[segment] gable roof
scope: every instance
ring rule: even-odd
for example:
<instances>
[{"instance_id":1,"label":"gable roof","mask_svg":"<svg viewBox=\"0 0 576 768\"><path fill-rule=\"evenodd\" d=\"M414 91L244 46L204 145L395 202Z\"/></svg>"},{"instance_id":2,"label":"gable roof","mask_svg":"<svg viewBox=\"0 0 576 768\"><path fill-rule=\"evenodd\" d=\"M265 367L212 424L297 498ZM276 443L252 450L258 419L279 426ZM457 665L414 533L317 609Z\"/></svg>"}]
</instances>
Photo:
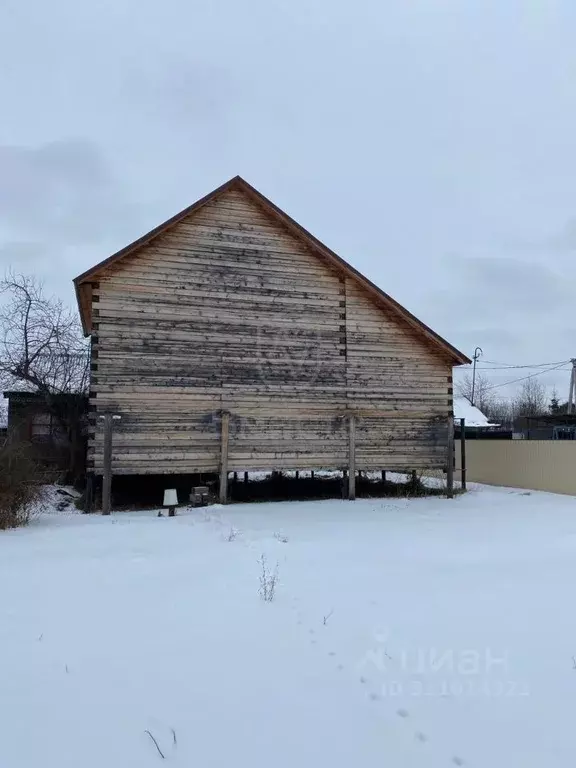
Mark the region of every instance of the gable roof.
<instances>
[{"instance_id":1,"label":"gable roof","mask_svg":"<svg viewBox=\"0 0 576 768\"><path fill-rule=\"evenodd\" d=\"M457 365L471 363L470 359L450 344L330 249L252 186L239 176L235 176L210 193L125 247L75 278L74 282L83 328L86 335L90 334L91 299L92 283L97 281L102 272L149 243L154 239L225 192L232 189L240 190L322 259L339 272L352 279L369 293L377 304L391 311L398 318L406 323L440 353Z\"/></svg>"}]
</instances>

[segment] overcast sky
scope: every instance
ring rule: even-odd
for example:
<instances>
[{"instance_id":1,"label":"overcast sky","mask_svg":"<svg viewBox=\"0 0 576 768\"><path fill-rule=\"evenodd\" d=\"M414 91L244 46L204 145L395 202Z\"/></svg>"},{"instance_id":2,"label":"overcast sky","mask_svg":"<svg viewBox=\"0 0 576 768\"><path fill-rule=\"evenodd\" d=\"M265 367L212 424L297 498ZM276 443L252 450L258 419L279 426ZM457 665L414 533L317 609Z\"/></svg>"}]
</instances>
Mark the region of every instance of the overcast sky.
<instances>
[{"instance_id":1,"label":"overcast sky","mask_svg":"<svg viewBox=\"0 0 576 768\"><path fill-rule=\"evenodd\" d=\"M52 290L73 303L71 278L238 173L442 335L469 355L480 344L486 360L520 365L561 361L576 355L576 21L575 0L134 0L0 0L0 267L38 273ZM568 371L540 376L544 383L568 390ZM521 371L492 372L496 384L525 374Z\"/></svg>"}]
</instances>

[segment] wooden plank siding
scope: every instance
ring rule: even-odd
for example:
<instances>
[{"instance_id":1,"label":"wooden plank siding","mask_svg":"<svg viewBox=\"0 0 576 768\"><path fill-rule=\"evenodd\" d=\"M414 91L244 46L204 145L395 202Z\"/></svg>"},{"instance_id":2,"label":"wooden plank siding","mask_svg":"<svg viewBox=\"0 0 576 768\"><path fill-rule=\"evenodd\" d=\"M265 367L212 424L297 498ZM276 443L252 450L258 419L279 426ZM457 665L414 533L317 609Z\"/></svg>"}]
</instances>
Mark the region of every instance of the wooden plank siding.
<instances>
[{"instance_id":1,"label":"wooden plank siding","mask_svg":"<svg viewBox=\"0 0 576 768\"><path fill-rule=\"evenodd\" d=\"M221 413L229 412L228 470L346 468L348 460L348 414L356 414L356 468L413 469L446 466L446 418L451 409L451 360L434 349L408 325L375 303L373 297L332 265L327 263L241 191L231 188L123 260L104 269L92 287L93 357L91 395L94 428L89 445L90 468L101 475L103 467L103 439L96 415L112 411L123 416L114 434L113 474L188 473L219 470Z\"/></svg>"}]
</instances>

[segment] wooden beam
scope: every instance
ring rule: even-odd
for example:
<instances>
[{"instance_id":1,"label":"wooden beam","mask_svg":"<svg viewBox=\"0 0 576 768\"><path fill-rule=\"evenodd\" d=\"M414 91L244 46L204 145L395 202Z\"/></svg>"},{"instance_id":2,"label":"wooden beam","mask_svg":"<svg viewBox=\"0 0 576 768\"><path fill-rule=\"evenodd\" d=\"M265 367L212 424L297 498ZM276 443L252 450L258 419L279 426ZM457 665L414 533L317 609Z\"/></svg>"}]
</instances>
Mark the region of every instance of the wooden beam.
<instances>
[{"instance_id":1,"label":"wooden beam","mask_svg":"<svg viewBox=\"0 0 576 768\"><path fill-rule=\"evenodd\" d=\"M111 495L112 473L112 437L113 417L111 413L107 413L102 417L104 426L103 464L102 506L102 515L109 515L111 510Z\"/></svg>"},{"instance_id":2,"label":"wooden beam","mask_svg":"<svg viewBox=\"0 0 576 768\"><path fill-rule=\"evenodd\" d=\"M461 486L462 490L466 490L466 451L465 428L465 419L461 417L460 422L460 439L461 461Z\"/></svg>"},{"instance_id":3,"label":"wooden beam","mask_svg":"<svg viewBox=\"0 0 576 768\"><path fill-rule=\"evenodd\" d=\"M229 437L229 420L230 416L228 412L223 412L221 418L221 452L220 475L220 487L219 498L221 504L227 504L228 488L228 459Z\"/></svg>"},{"instance_id":4,"label":"wooden beam","mask_svg":"<svg viewBox=\"0 0 576 768\"><path fill-rule=\"evenodd\" d=\"M452 414L450 414L447 421L447 427L448 431L447 438L447 469L446 473L447 481L447 498L453 498L454 494L454 419Z\"/></svg>"},{"instance_id":5,"label":"wooden beam","mask_svg":"<svg viewBox=\"0 0 576 768\"><path fill-rule=\"evenodd\" d=\"M355 430L356 425L355 416L351 414L349 417L349 474L348 491L348 497L350 500L354 500L356 496L355 479Z\"/></svg>"},{"instance_id":6,"label":"wooden beam","mask_svg":"<svg viewBox=\"0 0 576 768\"><path fill-rule=\"evenodd\" d=\"M95 480L93 472L88 472L86 478L85 497L84 512L89 513L93 512L94 502L94 482Z\"/></svg>"}]
</instances>

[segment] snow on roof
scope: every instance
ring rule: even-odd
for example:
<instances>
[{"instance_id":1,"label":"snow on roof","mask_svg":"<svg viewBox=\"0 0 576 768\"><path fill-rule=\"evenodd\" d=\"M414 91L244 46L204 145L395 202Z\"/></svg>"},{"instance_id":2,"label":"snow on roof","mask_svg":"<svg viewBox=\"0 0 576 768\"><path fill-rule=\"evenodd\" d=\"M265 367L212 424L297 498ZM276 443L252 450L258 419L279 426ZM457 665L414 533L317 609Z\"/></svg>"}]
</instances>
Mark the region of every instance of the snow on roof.
<instances>
[{"instance_id":1,"label":"snow on roof","mask_svg":"<svg viewBox=\"0 0 576 768\"><path fill-rule=\"evenodd\" d=\"M471 404L467 398L463 397L455 397L453 401L453 410L455 421L465 418L465 427L484 427L499 426L490 422L486 416L476 407Z\"/></svg>"}]
</instances>

